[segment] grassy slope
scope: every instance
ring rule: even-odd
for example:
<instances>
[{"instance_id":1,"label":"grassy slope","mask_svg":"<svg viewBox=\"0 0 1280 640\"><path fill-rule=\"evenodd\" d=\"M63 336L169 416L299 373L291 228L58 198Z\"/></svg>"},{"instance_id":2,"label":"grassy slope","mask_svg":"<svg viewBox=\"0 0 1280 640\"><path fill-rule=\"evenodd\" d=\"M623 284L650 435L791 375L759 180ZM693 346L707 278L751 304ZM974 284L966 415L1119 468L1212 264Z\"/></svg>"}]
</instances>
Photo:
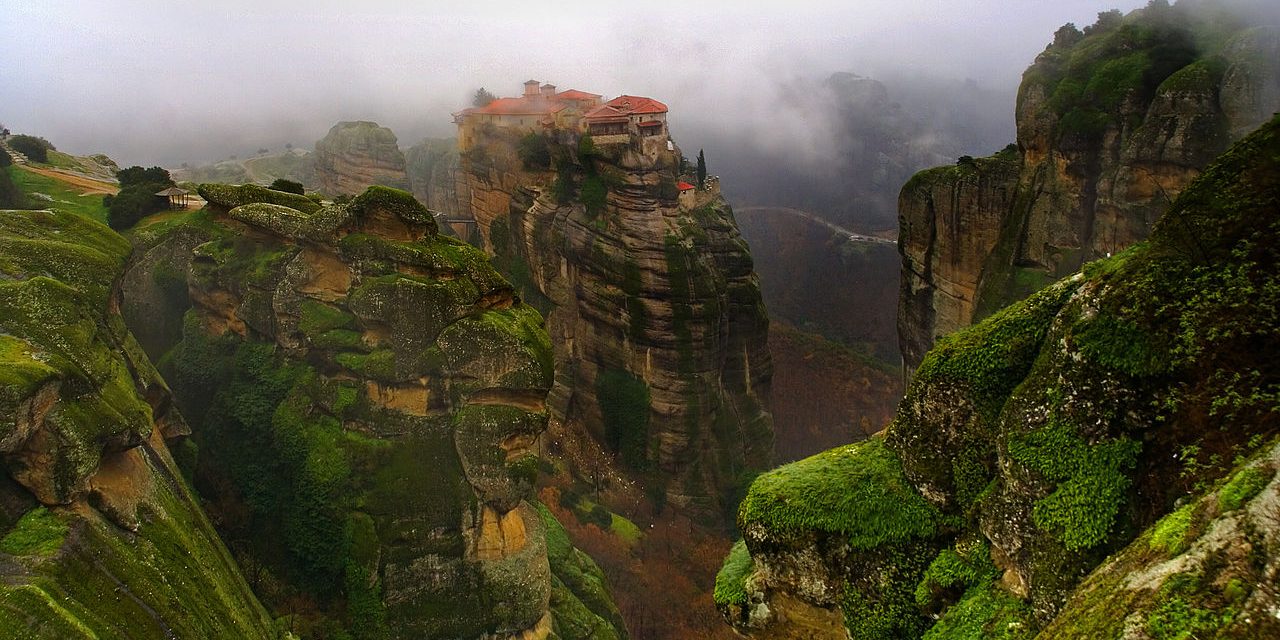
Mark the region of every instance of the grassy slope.
<instances>
[{"instance_id":1,"label":"grassy slope","mask_svg":"<svg viewBox=\"0 0 1280 640\"><path fill-rule=\"evenodd\" d=\"M107 210L102 204L102 194L83 195L83 190L56 179L35 173L19 166L15 165L6 168L14 182L27 197L30 206L46 208L72 213L105 223ZM52 202L34 197L35 192L51 196Z\"/></svg>"}]
</instances>

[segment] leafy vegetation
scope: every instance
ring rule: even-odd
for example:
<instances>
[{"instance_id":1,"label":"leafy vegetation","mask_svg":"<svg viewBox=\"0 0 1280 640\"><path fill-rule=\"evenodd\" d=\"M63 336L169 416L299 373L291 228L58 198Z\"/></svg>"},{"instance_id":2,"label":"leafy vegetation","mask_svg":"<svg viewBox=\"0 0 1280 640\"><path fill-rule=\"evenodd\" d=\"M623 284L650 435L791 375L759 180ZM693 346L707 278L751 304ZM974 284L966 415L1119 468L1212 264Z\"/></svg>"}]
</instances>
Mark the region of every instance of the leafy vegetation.
<instances>
[{"instance_id":1,"label":"leafy vegetation","mask_svg":"<svg viewBox=\"0 0 1280 640\"><path fill-rule=\"evenodd\" d=\"M1200 53L1189 22L1167 8L1149 7L1125 18L1117 12L1102 12L1097 22L1079 35L1060 31L1055 43L1038 60L1031 73L1044 80L1050 108L1059 116L1058 134L1065 137L1076 136L1088 139L1096 138L1126 113L1126 102L1131 101L1139 106L1148 104L1164 81L1180 69L1196 61Z\"/></svg>"},{"instance_id":2,"label":"leafy vegetation","mask_svg":"<svg viewBox=\"0 0 1280 640\"><path fill-rule=\"evenodd\" d=\"M607 189L601 178L596 175L589 175L582 182L579 198L589 215L593 217L603 212L607 196Z\"/></svg>"},{"instance_id":3,"label":"leafy vegetation","mask_svg":"<svg viewBox=\"0 0 1280 640\"><path fill-rule=\"evenodd\" d=\"M7 142L13 150L26 156L30 161L40 163L48 163L48 152L56 148L45 138L29 135L19 134L8 137Z\"/></svg>"},{"instance_id":4,"label":"leafy vegetation","mask_svg":"<svg viewBox=\"0 0 1280 640\"><path fill-rule=\"evenodd\" d=\"M299 182L282 178L277 178L270 184L268 188L274 190L301 195L305 195L305 187Z\"/></svg>"},{"instance_id":5,"label":"leafy vegetation","mask_svg":"<svg viewBox=\"0 0 1280 640\"><path fill-rule=\"evenodd\" d=\"M1031 611L1027 604L1003 591L991 582L970 588L957 604L949 608L923 636L923 640L1028 640L1035 635Z\"/></svg>"},{"instance_id":6,"label":"leafy vegetation","mask_svg":"<svg viewBox=\"0 0 1280 640\"><path fill-rule=\"evenodd\" d=\"M915 600L917 605L926 611L939 595L949 591L962 592L972 587L988 584L997 577L997 571L990 559L990 547L983 541L978 541L952 549L945 549L932 561L915 590Z\"/></svg>"},{"instance_id":7,"label":"leafy vegetation","mask_svg":"<svg viewBox=\"0 0 1280 640\"><path fill-rule=\"evenodd\" d=\"M108 209L108 224L115 230L131 229L142 217L167 209L169 202L167 198L155 194L175 185L168 172L160 167L143 168L138 165L118 171L117 178L121 187L119 193L113 196L104 196L103 203Z\"/></svg>"},{"instance_id":8,"label":"leafy vegetation","mask_svg":"<svg viewBox=\"0 0 1280 640\"><path fill-rule=\"evenodd\" d=\"M596 390L605 430L605 442L611 451L618 454L625 465L633 469L646 469L649 465L648 446L649 442L650 398L649 388L645 381L624 370L612 368L602 368L597 378Z\"/></svg>"},{"instance_id":9,"label":"leafy vegetation","mask_svg":"<svg viewBox=\"0 0 1280 640\"><path fill-rule=\"evenodd\" d=\"M1009 457L1041 474L1057 487L1050 495L1036 502L1033 512L1033 521L1040 527L1057 535L1069 551L1085 549L1104 543L1125 500L1131 480L1126 473L1134 464L1141 449L1140 443L1124 437L1104 442L1088 443L1075 433L1074 429L1061 421L1051 421L1050 425L1011 440L1008 445Z\"/></svg>"},{"instance_id":10,"label":"leafy vegetation","mask_svg":"<svg viewBox=\"0 0 1280 640\"><path fill-rule=\"evenodd\" d=\"M551 168L551 154L549 142L545 136L530 132L519 140L517 147L517 152L526 170L546 170Z\"/></svg>"}]
</instances>

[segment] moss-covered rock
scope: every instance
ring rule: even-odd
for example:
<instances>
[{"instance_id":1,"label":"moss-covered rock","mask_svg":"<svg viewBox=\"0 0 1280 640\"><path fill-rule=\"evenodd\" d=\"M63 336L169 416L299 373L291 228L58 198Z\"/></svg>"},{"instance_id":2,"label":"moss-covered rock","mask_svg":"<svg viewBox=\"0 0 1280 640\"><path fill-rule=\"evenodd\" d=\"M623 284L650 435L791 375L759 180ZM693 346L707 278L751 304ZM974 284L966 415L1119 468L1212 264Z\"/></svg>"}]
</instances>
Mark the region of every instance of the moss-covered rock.
<instances>
[{"instance_id":1,"label":"moss-covered rock","mask_svg":"<svg viewBox=\"0 0 1280 640\"><path fill-rule=\"evenodd\" d=\"M628 636L624 622L608 591L603 573L591 558L572 545L565 530L545 506L539 503L536 506L546 531L547 551L554 578L551 600L554 633L564 640L585 640L599 638L606 640L625 640Z\"/></svg>"},{"instance_id":2,"label":"moss-covered rock","mask_svg":"<svg viewBox=\"0 0 1280 640\"><path fill-rule=\"evenodd\" d=\"M63 212L0 212L0 267L5 273L0 309L0 399L0 447L6 480L0 487L5 515L16 505L30 505L21 518L0 518L0 565L5 576L0 591L0 636L39 638L113 637L125 629L136 638L211 637L275 638L275 629L187 488L168 453L164 437L185 434L183 419L173 408L169 390L118 315L115 290L130 250L127 242L103 225Z\"/></svg>"},{"instance_id":3,"label":"moss-covered rock","mask_svg":"<svg viewBox=\"0 0 1280 640\"><path fill-rule=\"evenodd\" d=\"M1271 356L1280 346L1280 121L1278 116L1214 161L1173 203L1145 243L1099 263L942 341L923 360L884 444L849 448L850 470L816 457L759 477L741 506L740 519L753 569L745 584L747 608L797 597L809 605L841 610L854 637L1151 637L1265 637L1273 633L1275 596L1257 587L1277 561L1276 522L1256 520L1269 506L1276 468L1268 456L1249 463L1249 456L1280 430L1280 370ZM730 608L731 621L747 629L770 616ZM911 607L896 597L909 575L917 576ZM932 628L911 627L912 615L938 615ZM841 579L849 588L837 599L831 586ZM846 536L843 547L831 544L832 533Z\"/></svg>"},{"instance_id":4,"label":"moss-covered rock","mask_svg":"<svg viewBox=\"0 0 1280 640\"><path fill-rule=\"evenodd\" d=\"M358 637L473 638L549 630L552 598L564 599L550 571L543 522L527 503L536 471L534 443L548 421L543 401L552 382L551 348L538 313L517 300L511 288L475 249L437 234L431 215L405 192L375 186L349 203L304 211L273 202L247 202L214 217L215 225L247 233L217 233L195 249L188 282L193 308L186 314L183 337L166 358L182 409L192 418L199 452L193 474L219 505L236 505L222 516L224 534L247 550L244 557L282 586L266 604L280 608L290 592L314 597L321 606L305 625L338 625Z\"/></svg>"},{"instance_id":5,"label":"moss-covered rock","mask_svg":"<svg viewBox=\"0 0 1280 640\"><path fill-rule=\"evenodd\" d=\"M212 206L228 211L244 205L263 203L279 206L283 206L304 214L312 214L320 209L321 205L302 195L279 191L253 184L233 185L208 183L199 185L196 192Z\"/></svg>"}]
</instances>

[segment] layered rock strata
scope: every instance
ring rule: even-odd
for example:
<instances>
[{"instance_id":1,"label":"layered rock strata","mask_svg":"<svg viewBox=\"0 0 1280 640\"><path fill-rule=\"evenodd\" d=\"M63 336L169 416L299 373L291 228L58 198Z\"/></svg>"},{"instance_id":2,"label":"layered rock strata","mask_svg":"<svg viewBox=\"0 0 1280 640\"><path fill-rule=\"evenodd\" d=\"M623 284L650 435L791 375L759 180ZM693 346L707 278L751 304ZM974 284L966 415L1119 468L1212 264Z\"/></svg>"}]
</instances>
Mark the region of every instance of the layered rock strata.
<instances>
[{"instance_id":1,"label":"layered rock strata","mask_svg":"<svg viewBox=\"0 0 1280 640\"><path fill-rule=\"evenodd\" d=\"M900 251L903 264L898 326L901 350L909 375L937 338L967 325L1079 268L1084 262L1114 254L1147 237L1161 212L1213 157L1280 108L1280 27L1243 25L1204 15L1195 6L1151 7L1121 18L1110 13L1083 33L1068 24L1023 76L1017 104L1018 145L987 159L962 158L958 164L917 173L903 188L899 200ZM1204 43L1226 40L1217 48Z\"/></svg>"},{"instance_id":2,"label":"layered rock strata","mask_svg":"<svg viewBox=\"0 0 1280 640\"><path fill-rule=\"evenodd\" d=\"M647 149L627 143L596 146L573 138L549 141L554 170L527 164L517 154L519 135L498 129L462 156L459 192L469 197L466 211L499 264L528 301L545 309L555 354L556 382L549 400L554 420L545 444L553 455L568 457L577 473L620 489L628 484L609 482L611 478L639 478L652 498L697 512L714 513L724 507L723 498L749 471L767 464L772 444L771 419L763 404L772 370L767 348L767 319L749 252L727 204L716 194L701 191L695 204L681 205L677 200L678 148Z\"/></svg>"}]
</instances>

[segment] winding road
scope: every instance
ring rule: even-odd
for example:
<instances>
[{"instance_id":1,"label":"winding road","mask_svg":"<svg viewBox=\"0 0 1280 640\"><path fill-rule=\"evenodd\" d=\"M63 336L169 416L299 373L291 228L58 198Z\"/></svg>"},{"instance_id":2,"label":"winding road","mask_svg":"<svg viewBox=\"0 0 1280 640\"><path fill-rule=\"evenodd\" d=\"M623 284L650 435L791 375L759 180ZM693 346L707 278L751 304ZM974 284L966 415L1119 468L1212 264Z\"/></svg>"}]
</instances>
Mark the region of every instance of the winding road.
<instances>
[{"instance_id":1,"label":"winding road","mask_svg":"<svg viewBox=\"0 0 1280 640\"><path fill-rule=\"evenodd\" d=\"M851 242L859 242L875 244L897 245L896 240L877 237L857 233L835 224L809 212L797 209L784 207L767 207L755 206L753 207L739 207L734 209L735 213L744 213L748 214L761 213L767 214L774 213L801 217L826 227L836 234L844 236Z\"/></svg>"}]
</instances>

